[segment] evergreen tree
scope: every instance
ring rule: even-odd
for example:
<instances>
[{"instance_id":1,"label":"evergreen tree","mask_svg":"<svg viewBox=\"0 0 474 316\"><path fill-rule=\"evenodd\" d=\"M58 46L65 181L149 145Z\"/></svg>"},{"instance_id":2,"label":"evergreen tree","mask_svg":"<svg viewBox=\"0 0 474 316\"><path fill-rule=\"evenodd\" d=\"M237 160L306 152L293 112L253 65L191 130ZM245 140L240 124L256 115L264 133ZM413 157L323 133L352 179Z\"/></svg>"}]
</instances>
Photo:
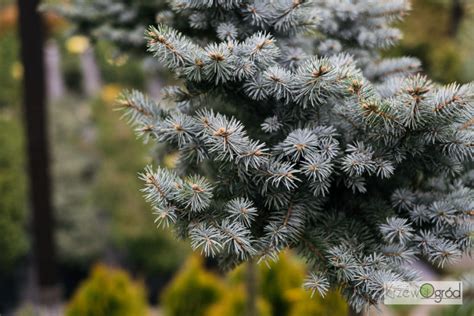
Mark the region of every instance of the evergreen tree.
<instances>
[{"instance_id":1,"label":"evergreen tree","mask_svg":"<svg viewBox=\"0 0 474 316\"><path fill-rule=\"evenodd\" d=\"M106 39L114 42L120 48L128 50L137 49L138 52L145 44L143 34L147 24L154 22L155 16L157 10L162 10L164 2L160 0L119 0L115 1L101 0L74 0L68 3L59 3L48 1L42 6L43 10L49 10L55 12L71 21L73 25L72 33L84 34L95 40L100 39Z\"/></svg>"},{"instance_id":2,"label":"evergreen tree","mask_svg":"<svg viewBox=\"0 0 474 316\"><path fill-rule=\"evenodd\" d=\"M406 14L409 6L405 0L341 1L267 0L170 0L169 18L189 23L181 32L162 23L148 28L146 35L148 50L180 80L180 85L167 87L162 101L156 102L137 91L125 92L120 101L126 116L144 141L163 143L180 153L176 171L148 166L140 176L144 183L145 198L151 203L158 225L173 225L178 236L190 239L193 248L220 260L221 266L231 268L251 258L273 259L285 248L295 248L308 262L312 271L304 283L305 288L324 296L330 286L338 286L354 309L358 310L381 302L384 282L417 279L416 274L404 265L422 257L441 267L455 261L471 248L474 195L472 190L473 118L474 84L440 86L421 74L419 61L408 57L383 59L379 51L395 43L402 35L390 24Z\"/></svg>"}]
</instances>

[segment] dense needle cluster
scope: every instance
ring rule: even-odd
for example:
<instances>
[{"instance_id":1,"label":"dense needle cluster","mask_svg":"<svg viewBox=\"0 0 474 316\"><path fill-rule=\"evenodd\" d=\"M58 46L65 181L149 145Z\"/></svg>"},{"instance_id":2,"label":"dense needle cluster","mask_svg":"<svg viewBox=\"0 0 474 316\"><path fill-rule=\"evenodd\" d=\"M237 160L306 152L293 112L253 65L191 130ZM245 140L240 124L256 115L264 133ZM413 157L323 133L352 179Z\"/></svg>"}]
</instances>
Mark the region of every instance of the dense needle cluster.
<instances>
[{"instance_id":1,"label":"dense needle cluster","mask_svg":"<svg viewBox=\"0 0 474 316\"><path fill-rule=\"evenodd\" d=\"M471 249L474 198L472 165L474 84L440 86L419 73L420 61L409 57L382 59L377 51L396 42L401 33L389 24L402 17L409 8L405 0L344 1L264 0L171 0L167 11L156 12L158 17L187 24L176 29L162 23L147 29L148 51L180 78L180 85L166 88L161 101L155 102L136 91L124 92L120 102L138 135L148 141L165 143L180 154L176 171L148 166L142 174L145 197L152 206L158 225L173 226L180 237L189 238L193 248L220 260L222 265L230 268L250 258L271 259L284 249L293 248L308 261L311 272L304 284L305 288L324 295L330 286L340 286L349 303L357 310L381 302L384 282L415 279L416 275L405 264L422 257L441 267L458 259Z\"/></svg>"}]
</instances>

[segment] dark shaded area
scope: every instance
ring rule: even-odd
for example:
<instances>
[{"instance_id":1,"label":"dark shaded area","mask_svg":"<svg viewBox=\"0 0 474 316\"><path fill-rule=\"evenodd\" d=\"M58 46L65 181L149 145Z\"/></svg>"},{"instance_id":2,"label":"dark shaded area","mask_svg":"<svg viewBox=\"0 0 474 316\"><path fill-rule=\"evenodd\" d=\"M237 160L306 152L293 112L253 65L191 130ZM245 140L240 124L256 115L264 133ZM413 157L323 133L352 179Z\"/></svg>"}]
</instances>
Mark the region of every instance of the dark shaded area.
<instances>
[{"instance_id":1,"label":"dark shaded area","mask_svg":"<svg viewBox=\"0 0 474 316\"><path fill-rule=\"evenodd\" d=\"M449 33L452 37L456 36L459 30L462 21L465 15L465 11L463 3L463 0L452 0L451 11L451 20L450 24Z\"/></svg>"}]
</instances>

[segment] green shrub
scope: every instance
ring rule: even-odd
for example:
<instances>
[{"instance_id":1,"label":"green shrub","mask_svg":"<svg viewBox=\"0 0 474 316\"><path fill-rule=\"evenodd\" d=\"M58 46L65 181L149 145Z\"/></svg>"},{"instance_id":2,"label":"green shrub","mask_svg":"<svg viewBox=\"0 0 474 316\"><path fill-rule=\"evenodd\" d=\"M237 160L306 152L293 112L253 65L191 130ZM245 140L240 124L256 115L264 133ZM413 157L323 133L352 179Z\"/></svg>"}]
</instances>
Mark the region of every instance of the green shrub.
<instances>
[{"instance_id":1,"label":"green shrub","mask_svg":"<svg viewBox=\"0 0 474 316\"><path fill-rule=\"evenodd\" d=\"M260 265L260 282L261 294L271 305L274 311L274 315L287 315L291 307L291 303L287 298L285 293L290 289L296 288L300 288L305 276L305 267L303 263L299 261L293 256L283 253L277 262L270 262L268 268L265 264Z\"/></svg>"},{"instance_id":2,"label":"green shrub","mask_svg":"<svg viewBox=\"0 0 474 316\"><path fill-rule=\"evenodd\" d=\"M438 82L443 83L447 83L455 81L467 82L473 80L474 73L469 73L469 63L472 58L470 34L470 28L468 23L472 23L473 15L468 13L465 16L457 35L450 34L449 29L451 22L451 1L429 0L414 0L412 3L412 12L400 24L404 36L400 43L396 46L390 49L386 54L393 56L399 56L404 55L417 57L422 61L423 71ZM466 36L466 41L461 39ZM412 32L415 28L418 32ZM462 27L464 23L466 26Z\"/></svg>"},{"instance_id":3,"label":"green shrub","mask_svg":"<svg viewBox=\"0 0 474 316\"><path fill-rule=\"evenodd\" d=\"M0 158L0 274L9 273L11 269L26 252L28 248L28 240L26 232L26 196L24 170L23 138L19 112L21 66L18 61L18 43L13 27L2 29L1 25L0 38ZM11 14L11 7L7 10L0 11L0 15ZM10 18L5 16L0 17L0 25L4 22L8 26L5 18Z\"/></svg>"},{"instance_id":4,"label":"green shrub","mask_svg":"<svg viewBox=\"0 0 474 316\"><path fill-rule=\"evenodd\" d=\"M243 264L236 269L224 280L203 268L202 258L192 255L179 273L164 292L161 301L166 316L244 316L246 307L245 273L247 265ZM315 295L312 299L310 294L301 287L306 271L305 264L290 253L282 253L277 262L269 262L268 265L262 264L257 267L258 296L257 301L257 311L259 316L276 315L287 316L312 315L318 316L335 315L346 315L349 307L337 290L330 290L325 298Z\"/></svg>"},{"instance_id":5,"label":"green shrub","mask_svg":"<svg viewBox=\"0 0 474 316\"><path fill-rule=\"evenodd\" d=\"M287 315L292 303L288 299L285 294L289 289L300 288L305 276L305 268L304 264L294 257L287 253L281 253L277 262L270 261L265 264L258 265L258 275L259 295L270 304L274 316ZM230 282L236 284L244 282L244 276L247 264L243 264L229 276Z\"/></svg>"},{"instance_id":6,"label":"green shrub","mask_svg":"<svg viewBox=\"0 0 474 316\"><path fill-rule=\"evenodd\" d=\"M22 72L22 68L18 59L19 53L18 46L18 42L16 33L12 31L9 31L3 34L0 34L0 73L2 74L0 77L0 109L4 109L6 108L11 109L19 105L20 95L20 87Z\"/></svg>"},{"instance_id":7,"label":"green shrub","mask_svg":"<svg viewBox=\"0 0 474 316\"><path fill-rule=\"evenodd\" d=\"M430 316L470 316L474 315L474 305L473 303L468 301L468 302L462 305L444 306L439 308L435 311L432 312Z\"/></svg>"},{"instance_id":8,"label":"green shrub","mask_svg":"<svg viewBox=\"0 0 474 316\"><path fill-rule=\"evenodd\" d=\"M206 310L213 304L217 302L224 297L225 288L223 282L216 276L204 269L202 259L194 254L188 260L163 293L161 302L166 316L202 316L206 315Z\"/></svg>"},{"instance_id":9,"label":"green shrub","mask_svg":"<svg viewBox=\"0 0 474 316\"><path fill-rule=\"evenodd\" d=\"M246 311L246 294L244 285L240 284L239 286L233 287L228 288L226 292L218 302L210 307L206 312L206 316L241 316L245 315ZM274 315L270 306L267 301L262 298L257 298L257 316L269 316Z\"/></svg>"},{"instance_id":10,"label":"green shrub","mask_svg":"<svg viewBox=\"0 0 474 316\"><path fill-rule=\"evenodd\" d=\"M0 233L0 271L5 272L10 270L21 256L26 253L28 246L28 242L26 230L25 180L24 176L23 153L22 149L23 145L20 124L11 118L2 116L0 111Z\"/></svg>"},{"instance_id":11,"label":"green shrub","mask_svg":"<svg viewBox=\"0 0 474 316\"><path fill-rule=\"evenodd\" d=\"M300 287L291 289L285 292L286 299L291 303L287 316L299 316L303 315L320 316L347 315L348 313L348 305L340 293L336 290L330 290L324 298L316 294L312 298L310 293Z\"/></svg>"},{"instance_id":12,"label":"green shrub","mask_svg":"<svg viewBox=\"0 0 474 316\"><path fill-rule=\"evenodd\" d=\"M279 260L275 262L271 261L266 264L259 264L258 271L259 294L262 299L270 305L273 316L290 316L309 315L314 316L337 315L346 315L348 308L347 304L339 293L333 289L323 298L316 294L311 299L311 293L307 292L301 287L306 273L306 268L304 263L295 256L290 253L285 252L280 254ZM244 282L244 276L246 265L244 264L231 273L229 277L230 283L236 286Z\"/></svg>"},{"instance_id":13,"label":"green shrub","mask_svg":"<svg viewBox=\"0 0 474 316\"><path fill-rule=\"evenodd\" d=\"M66 309L66 316L142 316L147 314L147 307L146 296L144 288L141 284L133 282L127 273L121 270L100 265L97 265L93 270L90 277L80 285Z\"/></svg>"}]
</instances>

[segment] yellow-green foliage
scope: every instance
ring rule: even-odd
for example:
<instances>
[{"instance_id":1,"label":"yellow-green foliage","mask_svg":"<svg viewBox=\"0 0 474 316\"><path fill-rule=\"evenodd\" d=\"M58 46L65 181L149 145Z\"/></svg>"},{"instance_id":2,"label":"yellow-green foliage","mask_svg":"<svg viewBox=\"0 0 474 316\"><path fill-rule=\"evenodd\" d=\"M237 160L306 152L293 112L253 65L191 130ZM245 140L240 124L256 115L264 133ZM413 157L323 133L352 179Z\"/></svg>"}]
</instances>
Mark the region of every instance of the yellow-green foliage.
<instances>
[{"instance_id":1,"label":"yellow-green foliage","mask_svg":"<svg viewBox=\"0 0 474 316\"><path fill-rule=\"evenodd\" d=\"M11 110L19 107L21 100L21 87L22 67L19 61L19 56L18 41L16 32L11 31L1 34L3 30L2 20L0 16L0 73L2 74L0 77L0 109L7 109Z\"/></svg>"},{"instance_id":2,"label":"yellow-green foliage","mask_svg":"<svg viewBox=\"0 0 474 316\"><path fill-rule=\"evenodd\" d=\"M7 273L27 251L28 243L26 229L26 217L24 169L23 160L21 125L11 117L3 116L0 109L0 233L0 273Z\"/></svg>"},{"instance_id":3,"label":"yellow-green foliage","mask_svg":"<svg viewBox=\"0 0 474 316\"><path fill-rule=\"evenodd\" d=\"M456 81L471 81L474 75L466 72L466 67L470 61L472 54L470 50L472 46L471 41L470 30L468 22L472 23L473 15L469 11L466 0L466 15L457 35L450 34L449 30L451 23L451 9L452 1L428 0L414 0L412 3L412 12L400 24L403 35L402 41L388 52L389 55L396 56L406 55L418 57L422 61L423 67L423 71L429 74L429 76L437 81L446 83ZM468 40L461 40L464 36Z\"/></svg>"},{"instance_id":4,"label":"yellow-green foliage","mask_svg":"<svg viewBox=\"0 0 474 316\"><path fill-rule=\"evenodd\" d=\"M290 308L287 315L292 316L310 315L313 316L327 316L348 315L348 305L338 291L334 290L330 290L324 298L316 294L311 298L311 294L300 287L289 290L285 292L285 297L290 303Z\"/></svg>"},{"instance_id":5,"label":"yellow-green foliage","mask_svg":"<svg viewBox=\"0 0 474 316\"><path fill-rule=\"evenodd\" d=\"M258 267L258 272L259 293L260 297L270 305L273 316L292 316L309 315L313 316L334 315L346 315L348 307L346 303L340 294L336 291L330 291L324 299L316 294L311 299L310 294L301 287L306 273L306 268L304 263L290 253L283 253L279 255L279 260L275 262L270 261L267 265L262 263ZM242 265L229 275L229 280L230 284L239 284L244 282L244 276L246 265Z\"/></svg>"},{"instance_id":6,"label":"yellow-green foliage","mask_svg":"<svg viewBox=\"0 0 474 316\"><path fill-rule=\"evenodd\" d=\"M222 298L225 291L223 281L213 274L205 270L203 266L202 258L198 256L194 255L190 257L181 270L172 281L168 287L163 293L161 302L166 316L201 316L206 315L206 311L210 306L218 301Z\"/></svg>"},{"instance_id":7,"label":"yellow-green foliage","mask_svg":"<svg viewBox=\"0 0 474 316\"><path fill-rule=\"evenodd\" d=\"M293 256L283 253L277 262L270 262L269 267L263 264L259 265L260 288L261 295L270 303L274 311L274 315L287 315L292 303L286 298L286 292L291 289L296 288L300 288L305 276L305 267L303 263L299 261Z\"/></svg>"},{"instance_id":8,"label":"yellow-green foliage","mask_svg":"<svg viewBox=\"0 0 474 316\"><path fill-rule=\"evenodd\" d=\"M25 173L21 116L19 109L20 101L21 66L18 62L18 44L17 35L14 31L14 5L3 8L0 1L0 47L0 168L0 274L8 274L22 256L26 254L28 247L28 241L26 229L26 208Z\"/></svg>"},{"instance_id":9,"label":"yellow-green foliage","mask_svg":"<svg viewBox=\"0 0 474 316\"><path fill-rule=\"evenodd\" d=\"M66 308L66 316L142 316L147 315L147 305L144 287L140 284L132 281L127 273L119 269L107 267L103 265L97 265L88 279L84 281L75 293L71 301Z\"/></svg>"},{"instance_id":10,"label":"yellow-green foliage","mask_svg":"<svg viewBox=\"0 0 474 316\"><path fill-rule=\"evenodd\" d=\"M246 307L246 294L245 289L243 283L238 286L229 288L218 302L210 307L206 312L206 316L241 316L245 315ZM258 316L272 316L271 308L267 301L261 298L257 298L257 310Z\"/></svg>"},{"instance_id":11,"label":"yellow-green foliage","mask_svg":"<svg viewBox=\"0 0 474 316\"><path fill-rule=\"evenodd\" d=\"M291 289L300 288L305 276L305 265L295 257L287 253L281 253L277 262L270 261L266 264L262 264L258 265L258 275L259 293L263 299L269 303L272 309L274 316L283 315L287 315L290 308L291 303L286 296L286 292ZM230 283L240 283L244 282L244 277L246 265L242 265L229 275Z\"/></svg>"},{"instance_id":12,"label":"yellow-green foliage","mask_svg":"<svg viewBox=\"0 0 474 316\"><path fill-rule=\"evenodd\" d=\"M161 302L166 316L245 316L246 306L246 292L245 283L246 263L240 266L227 276L226 280L221 278L203 268L202 258L195 256L191 256L163 294ZM310 293L304 290L301 285L306 274L305 264L289 253L282 253L277 262L269 262L269 266L263 264L257 265L257 289L258 293L257 304L258 316L292 316L309 315L313 316L346 315L348 310L347 305L338 291L330 291L324 299L318 295L311 298Z\"/></svg>"}]
</instances>

